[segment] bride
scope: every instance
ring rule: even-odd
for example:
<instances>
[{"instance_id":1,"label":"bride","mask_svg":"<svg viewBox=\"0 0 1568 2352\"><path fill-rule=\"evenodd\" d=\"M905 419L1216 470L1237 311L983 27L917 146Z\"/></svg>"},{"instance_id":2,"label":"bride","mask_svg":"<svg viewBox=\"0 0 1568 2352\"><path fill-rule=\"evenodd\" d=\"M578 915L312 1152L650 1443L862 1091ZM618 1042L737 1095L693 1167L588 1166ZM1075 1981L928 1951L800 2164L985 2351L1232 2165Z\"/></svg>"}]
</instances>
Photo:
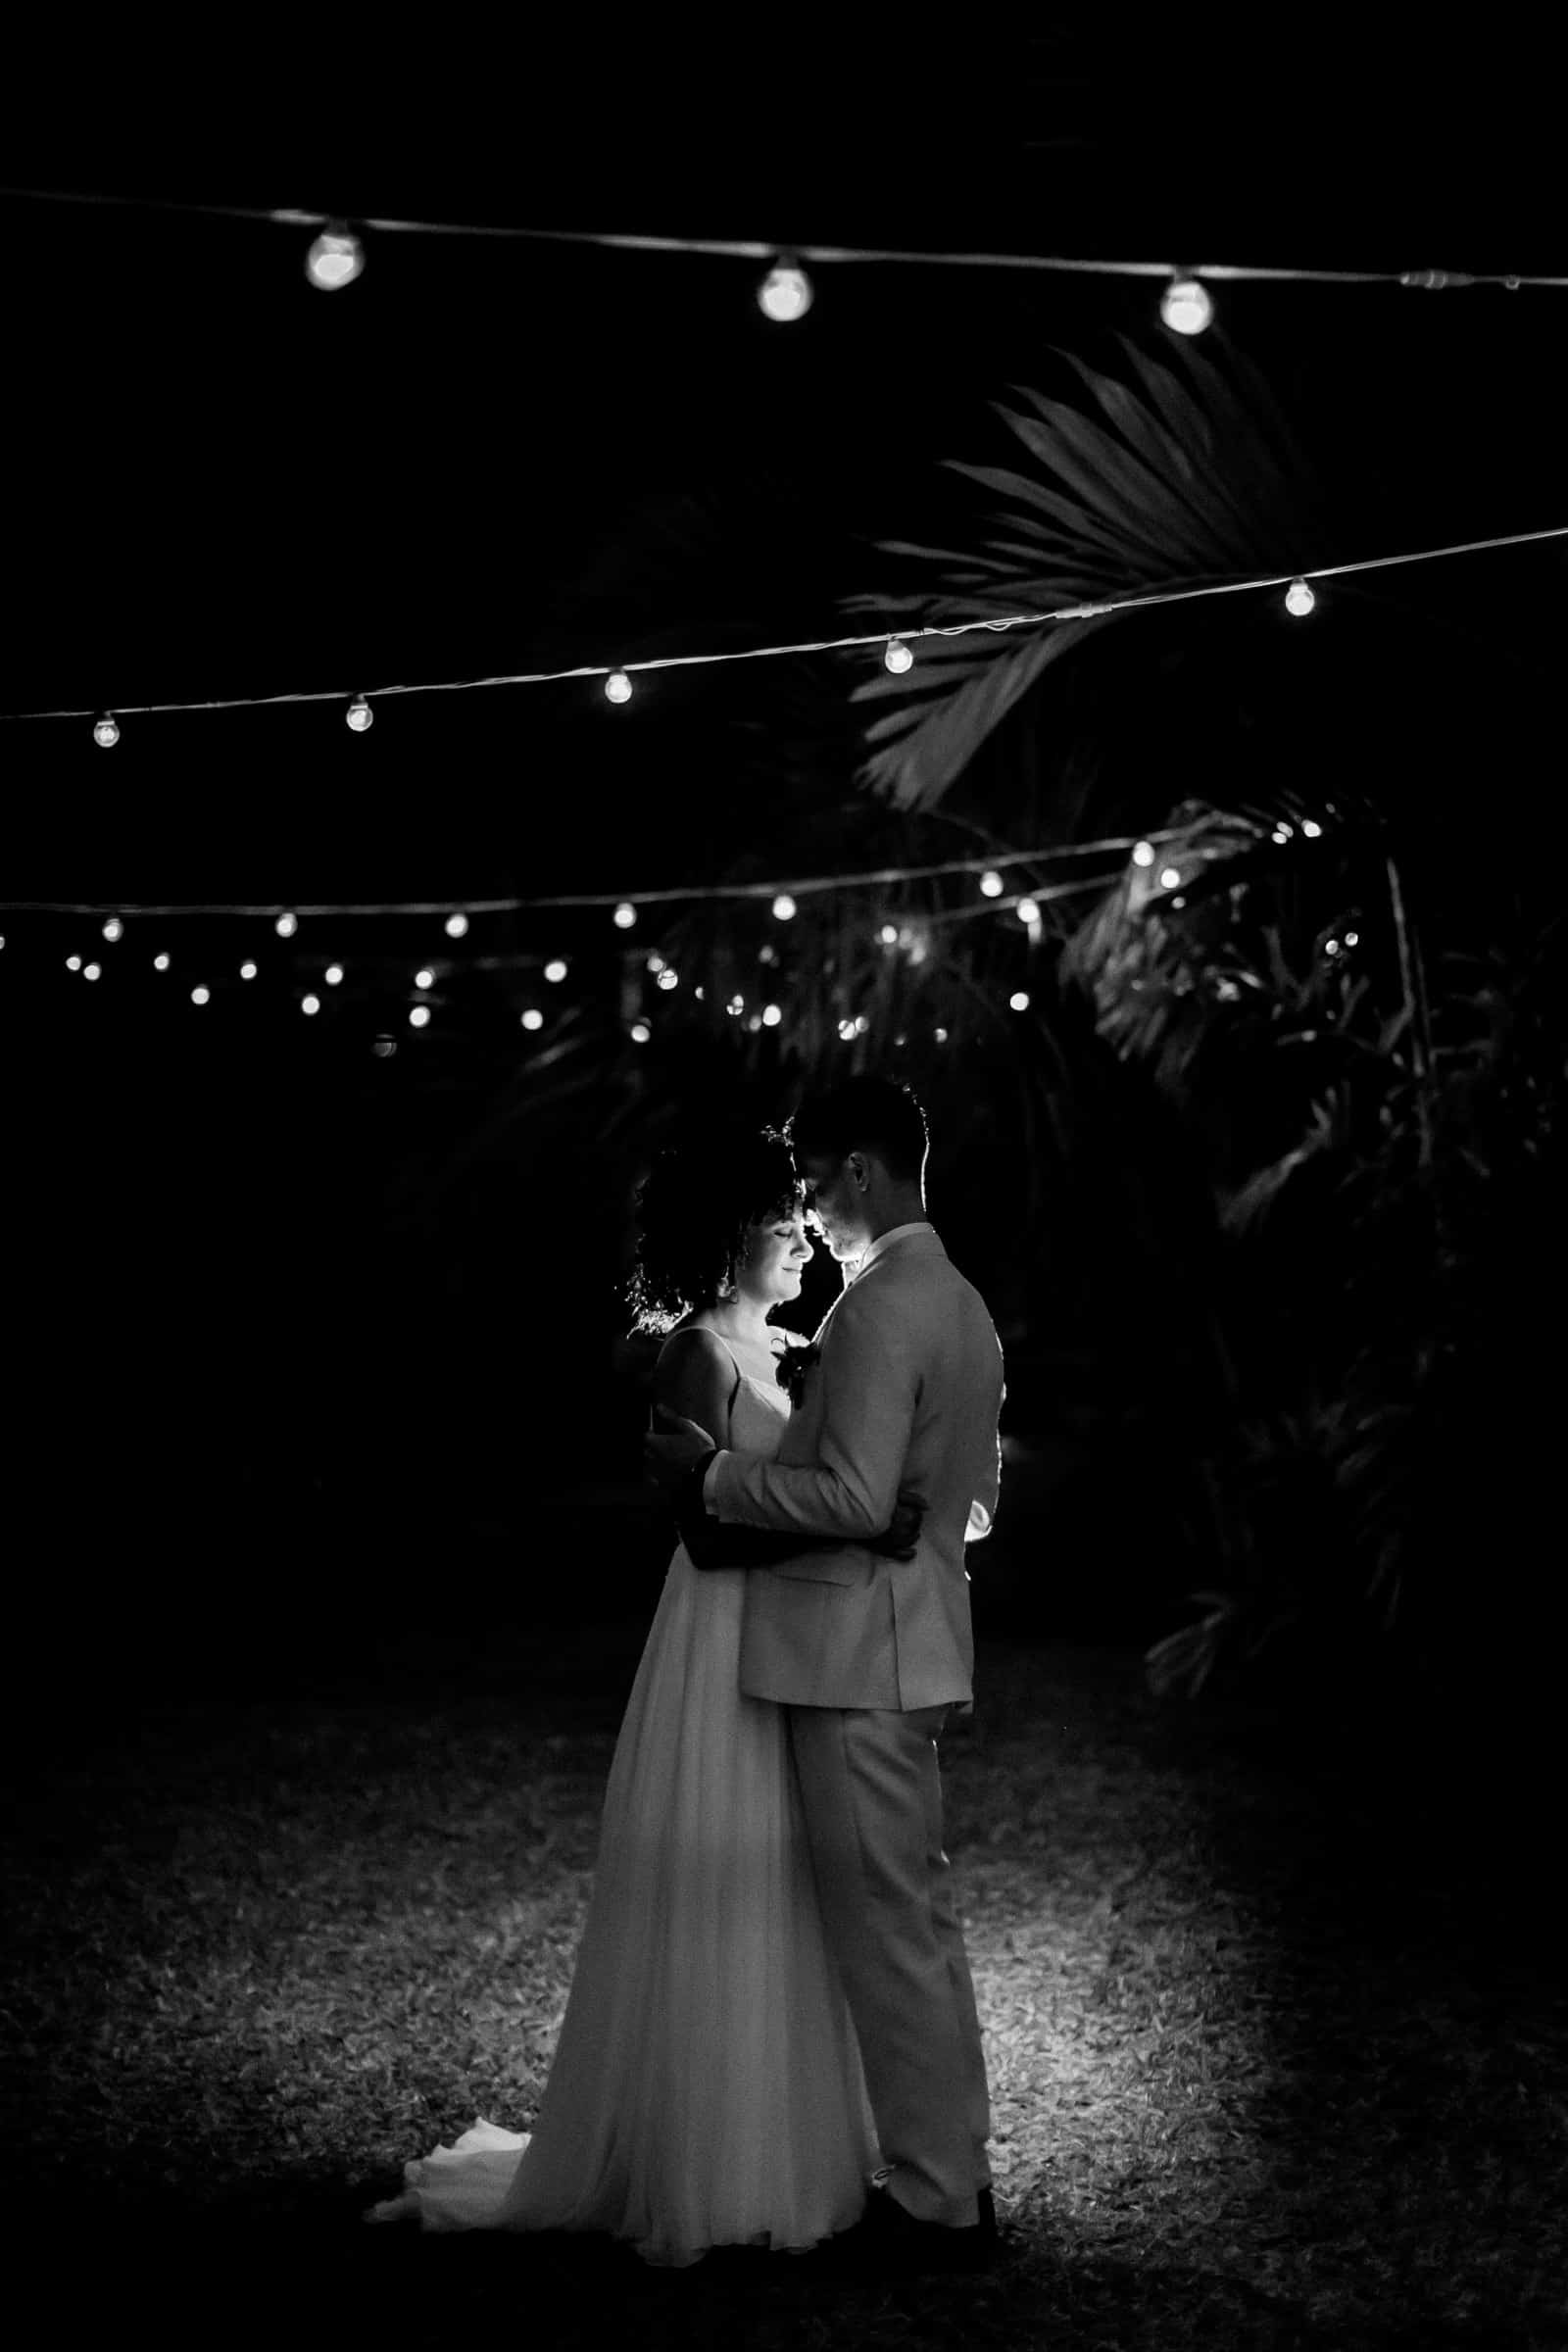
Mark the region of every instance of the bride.
<instances>
[{"instance_id":1,"label":"bride","mask_svg":"<svg viewBox=\"0 0 1568 2352\"><path fill-rule=\"evenodd\" d=\"M481 2118L454 2143L405 2165L405 2194L368 2210L368 2222L416 2218L424 2230L594 2230L630 2242L650 2264L687 2266L717 2245L803 2251L858 2222L879 2155L853 2027L823 1936L782 1709L740 1692L738 1665L746 1569L698 1570L676 1545L618 1734L606 1794L593 1892L560 2038L531 2133L516 2134ZM639 1248L628 1295L640 1330L665 1334L653 1385L661 1411L699 1423L719 1446L772 1455L791 1410L780 1377L789 1343L767 1317L801 1293L802 1269L811 1256L789 1145L771 1132L695 1138L660 1155L639 1196Z\"/></svg>"}]
</instances>

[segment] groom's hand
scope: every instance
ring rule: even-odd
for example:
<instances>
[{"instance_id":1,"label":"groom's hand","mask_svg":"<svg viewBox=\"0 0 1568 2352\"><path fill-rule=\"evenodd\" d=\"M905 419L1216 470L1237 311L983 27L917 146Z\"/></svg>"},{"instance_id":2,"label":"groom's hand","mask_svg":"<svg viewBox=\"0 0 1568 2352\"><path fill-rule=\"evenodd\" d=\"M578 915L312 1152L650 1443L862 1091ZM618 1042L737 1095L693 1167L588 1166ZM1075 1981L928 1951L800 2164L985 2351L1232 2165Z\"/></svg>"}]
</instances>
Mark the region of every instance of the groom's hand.
<instances>
[{"instance_id":1,"label":"groom's hand","mask_svg":"<svg viewBox=\"0 0 1568 2352\"><path fill-rule=\"evenodd\" d=\"M709 1432L692 1420L665 1414L676 1434L649 1433L644 1440L644 1458L647 1475L662 1492L674 1492L698 1462L718 1449Z\"/></svg>"}]
</instances>

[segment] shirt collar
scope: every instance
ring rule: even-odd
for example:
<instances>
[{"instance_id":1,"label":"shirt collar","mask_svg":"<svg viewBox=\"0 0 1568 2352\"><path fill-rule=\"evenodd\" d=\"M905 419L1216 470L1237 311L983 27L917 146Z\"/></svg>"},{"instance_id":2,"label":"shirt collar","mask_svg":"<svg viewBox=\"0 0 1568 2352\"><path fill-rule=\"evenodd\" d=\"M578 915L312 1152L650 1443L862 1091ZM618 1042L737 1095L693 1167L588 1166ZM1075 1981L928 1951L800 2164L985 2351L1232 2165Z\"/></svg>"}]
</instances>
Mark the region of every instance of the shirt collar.
<instances>
[{"instance_id":1,"label":"shirt collar","mask_svg":"<svg viewBox=\"0 0 1568 2352\"><path fill-rule=\"evenodd\" d=\"M905 1223L884 1232L874 1240L855 1265L850 1277L851 1282L858 1279L876 1258L895 1243L905 1237L919 1232L931 1232L935 1230L928 1218Z\"/></svg>"}]
</instances>

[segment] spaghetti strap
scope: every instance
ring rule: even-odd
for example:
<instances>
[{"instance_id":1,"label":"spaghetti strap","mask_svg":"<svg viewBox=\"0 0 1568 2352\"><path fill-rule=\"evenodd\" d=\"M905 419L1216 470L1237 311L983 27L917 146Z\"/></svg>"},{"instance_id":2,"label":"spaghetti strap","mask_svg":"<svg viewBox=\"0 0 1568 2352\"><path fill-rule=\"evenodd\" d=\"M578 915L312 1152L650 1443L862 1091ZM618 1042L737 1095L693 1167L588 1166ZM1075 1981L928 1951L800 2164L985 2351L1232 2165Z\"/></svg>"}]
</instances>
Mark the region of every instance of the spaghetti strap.
<instances>
[{"instance_id":1,"label":"spaghetti strap","mask_svg":"<svg viewBox=\"0 0 1568 2352\"><path fill-rule=\"evenodd\" d=\"M687 1327L701 1329L717 1342L730 1356L735 1370L735 1377L725 1404L727 1422L732 1423L735 1403L745 1376L733 1349L720 1334L705 1325ZM656 1433L659 1407L651 1403L649 1410L649 1430ZM729 1429L725 1429L726 1449L729 1442Z\"/></svg>"}]
</instances>

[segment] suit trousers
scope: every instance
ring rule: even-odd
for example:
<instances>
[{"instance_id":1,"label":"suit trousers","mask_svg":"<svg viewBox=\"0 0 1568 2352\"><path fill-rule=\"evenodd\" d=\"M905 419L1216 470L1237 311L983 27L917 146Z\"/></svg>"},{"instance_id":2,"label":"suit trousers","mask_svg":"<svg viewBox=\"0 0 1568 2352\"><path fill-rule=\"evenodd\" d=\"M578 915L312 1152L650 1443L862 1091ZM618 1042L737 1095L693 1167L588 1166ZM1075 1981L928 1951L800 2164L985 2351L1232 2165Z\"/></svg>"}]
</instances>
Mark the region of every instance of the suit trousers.
<instances>
[{"instance_id":1,"label":"suit trousers","mask_svg":"<svg viewBox=\"0 0 1568 2352\"><path fill-rule=\"evenodd\" d=\"M945 1851L937 1741L950 1709L942 1705L905 1712L791 1706L786 1711L826 1939L840 1971L857 2034L890 2193L916 2219L962 2227L978 2221L977 2190L988 2185L989 2096L975 1997Z\"/></svg>"}]
</instances>

